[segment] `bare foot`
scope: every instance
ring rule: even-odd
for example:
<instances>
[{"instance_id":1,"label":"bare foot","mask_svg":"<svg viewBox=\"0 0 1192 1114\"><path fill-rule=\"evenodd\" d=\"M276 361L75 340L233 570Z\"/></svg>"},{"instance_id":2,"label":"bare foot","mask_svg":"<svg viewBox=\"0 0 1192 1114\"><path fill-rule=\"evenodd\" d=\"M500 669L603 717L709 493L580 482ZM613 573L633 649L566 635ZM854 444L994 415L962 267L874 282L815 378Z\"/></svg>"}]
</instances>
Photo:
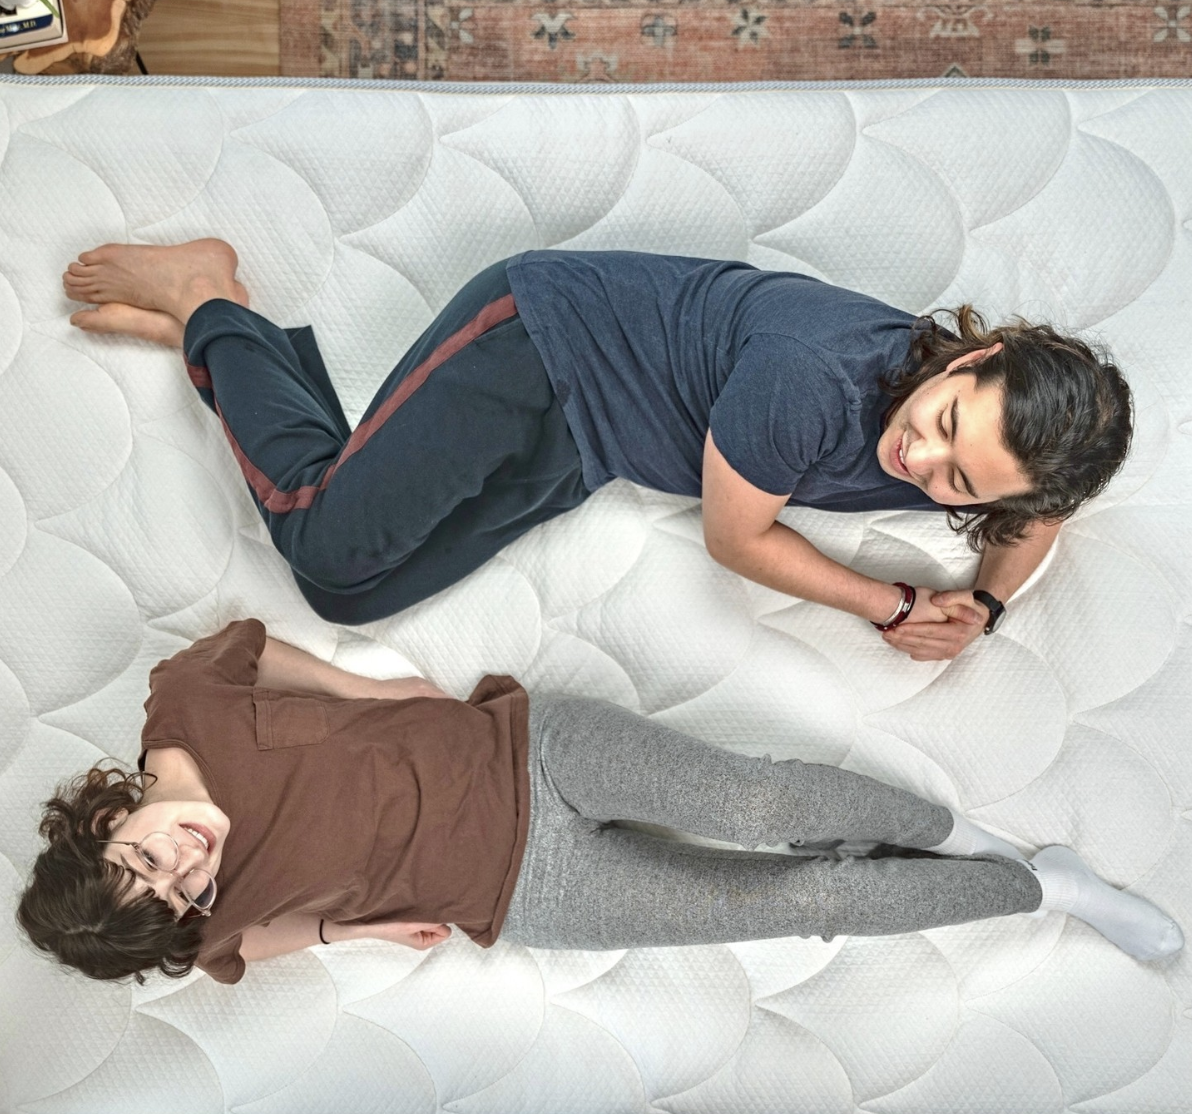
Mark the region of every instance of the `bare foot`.
<instances>
[{"instance_id":1,"label":"bare foot","mask_svg":"<svg viewBox=\"0 0 1192 1114\"><path fill-rule=\"evenodd\" d=\"M63 277L64 291L74 300L102 305L116 303L139 309L164 312L184 324L198 306L211 299L222 298L239 302L248 296L235 280L237 257L230 245L218 239L204 239L170 247L109 244L81 254L76 262L71 263Z\"/></svg>"},{"instance_id":2,"label":"bare foot","mask_svg":"<svg viewBox=\"0 0 1192 1114\"><path fill-rule=\"evenodd\" d=\"M178 319L162 311L144 309L119 303L107 303L96 308L77 312L70 317L71 324L85 331L99 333L131 336L171 347L182 348L184 326Z\"/></svg>"}]
</instances>

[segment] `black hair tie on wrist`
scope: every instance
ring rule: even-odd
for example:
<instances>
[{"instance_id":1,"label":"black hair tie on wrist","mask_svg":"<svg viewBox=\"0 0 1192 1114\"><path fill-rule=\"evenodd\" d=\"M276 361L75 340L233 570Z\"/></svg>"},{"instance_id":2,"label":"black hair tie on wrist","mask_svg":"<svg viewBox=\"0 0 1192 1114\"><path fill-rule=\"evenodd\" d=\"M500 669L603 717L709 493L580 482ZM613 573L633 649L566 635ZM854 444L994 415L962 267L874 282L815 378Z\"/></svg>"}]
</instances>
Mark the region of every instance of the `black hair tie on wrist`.
<instances>
[{"instance_id":1,"label":"black hair tie on wrist","mask_svg":"<svg viewBox=\"0 0 1192 1114\"><path fill-rule=\"evenodd\" d=\"M330 944L324 935L324 919L321 917L318 927L318 934L320 942L324 945Z\"/></svg>"}]
</instances>

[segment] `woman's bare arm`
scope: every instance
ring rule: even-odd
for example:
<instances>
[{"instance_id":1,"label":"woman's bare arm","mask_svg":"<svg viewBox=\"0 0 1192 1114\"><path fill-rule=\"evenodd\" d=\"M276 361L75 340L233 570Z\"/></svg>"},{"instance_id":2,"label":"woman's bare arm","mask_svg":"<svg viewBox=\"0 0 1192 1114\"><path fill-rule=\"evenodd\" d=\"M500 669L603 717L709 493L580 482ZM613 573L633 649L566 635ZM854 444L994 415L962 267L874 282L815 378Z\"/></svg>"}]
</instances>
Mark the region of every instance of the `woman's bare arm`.
<instances>
[{"instance_id":1,"label":"woman's bare arm","mask_svg":"<svg viewBox=\"0 0 1192 1114\"><path fill-rule=\"evenodd\" d=\"M242 958L249 962L294 952L316 945L354 939L376 939L396 943L419 950L426 950L451 936L450 926L439 924L400 922L388 922L366 925L341 925L311 914L287 914L276 918L266 926L253 926L244 931L239 951ZM318 933L321 922L323 939Z\"/></svg>"},{"instance_id":2,"label":"woman's bare arm","mask_svg":"<svg viewBox=\"0 0 1192 1114\"><path fill-rule=\"evenodd\" d=\"M265 648L259 659L257 683L262 687L288 690L344 698L371 698L404 699L416 697L452 698L424 678L413 677L378 680L360 676L337 667L284 642L267 637Z\"/></svg>"}]
</instances>

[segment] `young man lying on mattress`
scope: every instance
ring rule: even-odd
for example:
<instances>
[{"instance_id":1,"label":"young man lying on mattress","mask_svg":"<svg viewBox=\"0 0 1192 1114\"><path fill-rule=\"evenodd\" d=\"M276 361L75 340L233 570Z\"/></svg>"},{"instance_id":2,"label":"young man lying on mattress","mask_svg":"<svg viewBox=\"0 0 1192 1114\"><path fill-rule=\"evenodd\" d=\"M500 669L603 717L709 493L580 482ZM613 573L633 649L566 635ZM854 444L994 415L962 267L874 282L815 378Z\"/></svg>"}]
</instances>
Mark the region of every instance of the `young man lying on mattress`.
<instances>
[{"instance_id":1,"label":"young man lying on mattress","mask_svg":"<svg viewBox=\"0 0 1192 1114\"><path fill-rule=\"evenodd\" d=\"M484 270L461 290L386 379L355 432L350 431L309 330L282 330L248 309L233 249L217 239L171 247L107 245L81 255L63 277L69 297L99 306L71 317L82 329L128 334L183 347L191 379L221 420L262 516L309 602L325 619L354 624L393 614L457 581L532 526L572 508L613 477L702 498L706 547L726 567L770 587L871 620L889 644L917 659L950 658L1003 619L1004 602L1041 563L1064 519L1107 484L1126 456L1131 436L1130 390L1110 359L1044 325L1013 324L989 330L968 305L955 312L957 335L871 298L800 275L764 272L745 264L620 252L528 252ZM890 508L942 509L983 555L973 590L945 591L877 580L832 560L775 518L788 503L849 512Z\"/></svg>"},{"instance_id":2,"label":"young man lying on mattress","mask_svg":"<svg viewBox=\"0 0 1192 1114\"><path fill-rule=\"evenodd\" d=\"M1179 926L1154 906L1097 878L1073 851L1054 845L1025 862L1016 848L952 811L902 790L836 767L747 757L710 746L607 703L527 693L509 677L485 677L465 703L420 679L366 680L267 637L263 624L249 618L194 644L153 669L139 774L94 767L48 802L40 830L48 840L17 910L20 923L38 946L96 979L122 978L155 968L177 977L196 964L220 981L236 982L250 961L336 940L376 937L424 950L448 938L453 923L483 947L499 938L547 949L606 949L712 943L798 935L889 934L1037 910L1059 910L1080 918L1137 959L1162 959L1183 947ZM744 846L856 837L932 852L924 856L828 861L680 843L609 825L616 820L648 821Z\"/></svg>"}]
</instances>

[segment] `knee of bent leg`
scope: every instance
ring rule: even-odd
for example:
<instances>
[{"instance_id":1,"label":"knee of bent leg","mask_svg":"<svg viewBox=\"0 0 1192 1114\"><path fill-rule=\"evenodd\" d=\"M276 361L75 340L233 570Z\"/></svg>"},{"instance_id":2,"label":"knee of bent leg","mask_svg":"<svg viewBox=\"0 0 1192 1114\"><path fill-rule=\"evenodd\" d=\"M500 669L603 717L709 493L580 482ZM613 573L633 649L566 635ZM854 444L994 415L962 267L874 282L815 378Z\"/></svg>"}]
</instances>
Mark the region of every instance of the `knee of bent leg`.
<instances>
[{"instance_id":1,"label":"knee of bent leg","mask_svg":"<svg viewBox=\"0 0 1192 1114\"><path fill-rule=\"evenodd\" d=\"M313 559L306 559L305 555L300 555L298 559L290 559L290 566L297 575L323 592L335 594L350 593L366 588L370 577L359 577L350 569L333 561Z\"/></svg>"},{"instance_id":2,"label":"knee of bent leg","mask_svg":"<svg viewBox=\"0 0 1192 1114\"><path fill-rule=\"evenodd\" d=\"M353 626L368 623L387 616L399 609L383 592L368 591L346 592L326 589L298 574L295 578L300 591L313 611L323 620L341 625Z\"/></svg>"},{"instance_id":3,"label":"knee of bent leg","mask_svg":"<svg viewBox=\"0 0 1192 1114\"><path fill-rule=\"evenodd\" d=\"M331 593L355 593L365 590L404 559L405 553L386 552L380 555L351 535L346 526L341 529L293 529L273 533L275 544L297 575L323 591Z\"/></svg>"}]
</instances>

